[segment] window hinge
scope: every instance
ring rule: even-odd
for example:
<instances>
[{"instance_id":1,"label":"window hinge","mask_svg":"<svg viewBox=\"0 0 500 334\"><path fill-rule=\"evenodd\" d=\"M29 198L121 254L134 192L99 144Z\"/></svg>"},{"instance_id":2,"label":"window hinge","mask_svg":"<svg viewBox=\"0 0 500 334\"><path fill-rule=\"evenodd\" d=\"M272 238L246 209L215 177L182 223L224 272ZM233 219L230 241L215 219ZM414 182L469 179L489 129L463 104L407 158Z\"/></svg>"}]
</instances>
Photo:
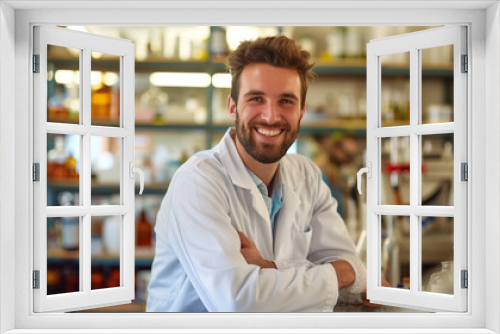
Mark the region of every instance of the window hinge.
<instances>
[{"instance_id":1,"label":"window hinge","mask_svg":"<svg viewBox=\"0 0 500 334\"><path fill-rule=\"evenodd\" d=\"M468 181L468 164L466 163L461 163L461 181Z\"/></svg>"},{"instance_id":2,"label":"window hinge","mask_svg":"<svg viewBox=\"0 0 500 334\"><path fill-rule=\"evenodd\" d=\"M33 289L40 289L40 271L38 270L34 270L33 273Z\"/></svg>"},{"instance_id":3,"label":"window hinge","mask_svg":"<svg viewBox=\"0 0 500 334\"><path fill-rule=\"evenodd\" d=\"M468 271L466 270L462 270L461 273L461 288L463 289L467 289L468 287Z\"/></svg>"},{"instance_id":4,"label":"window hinge","mask_svg":"<svg viewBox=\"0 0 500 334\"><path fill-rule=\"evenodd\" d=\"M461 55L461 73L468 73L468 56L466 55Z\"/></svg>"},{"instance_id":5,"label":"window hinge","mask_svg":"<svg viewBox=\"0 0 500 334\"><path fill-rule=\"evenodd\" d=\"M40 163L34 163L33 166L33 181L38 182L40 181Z\"/></svg>"},{"instance_id":6,"label":"window hinge","mask_svg":"<svg viewBox=\"0 0 500 334\"><path fill-rule=\"evenodd\" d=\"M33 73L40 73L40 55L36 54L34 54L33 57Z\"/></svg>"}]
</instances>

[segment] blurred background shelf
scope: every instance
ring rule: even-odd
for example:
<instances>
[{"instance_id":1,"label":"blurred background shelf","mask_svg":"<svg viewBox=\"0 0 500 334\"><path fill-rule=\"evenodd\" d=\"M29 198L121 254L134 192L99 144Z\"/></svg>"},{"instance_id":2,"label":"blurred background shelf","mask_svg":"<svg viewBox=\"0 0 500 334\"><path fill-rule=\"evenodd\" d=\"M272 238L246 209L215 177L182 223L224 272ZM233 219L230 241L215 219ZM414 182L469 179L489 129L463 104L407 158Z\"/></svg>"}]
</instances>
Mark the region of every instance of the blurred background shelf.
<instances>
[{"instance_id":1,"label":"blurred background shelf","mask_svg":"<svg viewBox=\"0 0 500 334\"><path fill-rule=\"evenodd\" d=\"M56 194L55 196L61 192L68 191L78 191L79 187L78 180L49 180L48 185L50 191ZM100 181L91 181L92 192L99 194L115 194L119 188L119 184L115 183L104 183ZM160 195L164 195L169 186L169 182L164 183L150 183L145 185L148 186L144 188L143 194L147 195L151 194ZM140 188L136 184L136 193L138 193Z\"/></svg>"},{"instance_id":2,"label":"blurred background shelf","mask_svg":"<svg viewBox=\"0 0 500 334\"><path fill-rule=\"evenodd\" d=\"M78 250L50 249L47 251L48 263L53 265L56 264L62 264L70 262L74 262L78 263L80 254ZM92 254L92 265L119 265L119 254L115 253L101 253L99 254ZM135 257L137 266L151 266L152 262L154 258L154 249L136 249Z\"/></svg>"},{"instance_id":3,"label":"blurred background shelf","mask_svg":"<svg viewBox=\"0 0 500 334\"><path fill-rule=\"evenodd\" d=\"M147 73L161 71L181 71L210 72L215 73L226 72L225 65L223 62L215 60L211 61L178 61L168 60L164 61L160 60L149 60L145 61L136 62L135 66L136 72ZM317 60L313 71L319 75L341 75L366 76L366 59L341 59L339 60ZM423 65L422 77L453 77L453 67L450 65ZM390 65L381 67L383 75L392 76L409 76L409 64L402 64L398 66ZM61 59L54 58L52 63L57 69L73 70L77 70L79 62L75 60ZM96 61L93 69L103 71L119 71L116 62L106 61Z\"/></svg>"}]
</instances>

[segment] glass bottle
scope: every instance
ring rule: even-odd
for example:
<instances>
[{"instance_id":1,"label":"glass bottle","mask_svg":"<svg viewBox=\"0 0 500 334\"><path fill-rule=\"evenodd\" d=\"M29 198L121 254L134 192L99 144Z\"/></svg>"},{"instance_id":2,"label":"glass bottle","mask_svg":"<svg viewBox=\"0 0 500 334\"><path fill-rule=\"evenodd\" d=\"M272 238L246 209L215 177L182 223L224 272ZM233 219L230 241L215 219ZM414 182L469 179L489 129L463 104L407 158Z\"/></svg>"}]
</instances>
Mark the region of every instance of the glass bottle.
<instances>
[{"instance_id":1,"label":"glass bottle","mask_svg":"<svg viewBox=\"0 0 500 334\"><path fill-rule=\"evenodd\" d=\"M226 39L226 31L224 27L215 26L212 28L211 45L211 55L216 57L221 56L225 56L227 53L228 49Z\"/></svg>"},{"instance_id":2,"label":"glass bottle","mask_svg":"<svg viewBox=\"0 0 500 334\"><path fill-rule=\"evenodd\" d=\"M68 118L69 112L64 103L65 98L65 94L63 86L57 86L54 95L49 97L48 102L48 117L51 121Z\"/></svg>"},{"instance_id":3,"label":"glass bottle","mask_svg":"<svg viewBox=\"0 0 500 334\"><path fill-rule=\"evenodd\" d=\"M140 95L139 102L139 107L140 113L139 120L143 122L151 122L150 115L154 115L153 123L156 125L160 125L165 124L166 120L166 116L168 108L169 97L167 93L163 91L158 87L154 85L150 85L150 88L142 94ZM138 120L137 116L135 120Z\"/></svg>"},{"instance_id":4,"label":"glass bottle","mask_svg":"<svg viewBox=\"0 0 500 334\"><path fill-rule=\"evenodd\" d=\"M72 153L71 155L70 153L65 162L65 166L68 174L68 177L73 179L78 177L77 166L77 160L73 157Z\"/></svg>"},{"instance_id":5,"label":"glass bottle","mask_svg":"<svg viewBox=\"0 0 500 334\"><path fill-rule=\"evenodd\" d=\"M101 268L97 266L92 266L91 271L91 289L94 290L101 289L105 287L104 283L105 279L104 275Z\"/></svg>"},{"instance_id":6,"label":"glass bottle","mask_svg":"<svg viewBox=\"0 0 500 334\"><path fill-rule=\"evenodd\" d=\"M152 227L148 220L147 220L145 211L143 210L140 215L139 221L137 223L137 246L139 247L150 248L152 245Z\"/></svg>"},{"instance_id":7,"label":"glass bottle","mask_svg":"<svg viewBox=\"0 0 500 334\"><path fill-rule=\"evenodd\" d=\"M101 76L102 80L99 88L92 92L91 99L91 115L94 120L109 120L110 116L111 108L112 88L108 86L104 83L104 79L105 73L103 72Z\"/></svg>"},{"instance_id":8,"label":"glass bottle","mask_svg":"<svg viewBox=\"0 0 500 334\"><path fill-rule=\"evenodd\" d=\"M334 27L331 31L327 36L327 52L330 57L335 60L340 59L345 57L345 51L346 27Z\"/></svg>"},{"instance_id":9,"label":"glass bottle","mask_svg":"<svg viewBox=\"0 0 500 334\"><path fill-rule=\"evenodd\" d=\"M447 294L453 294L454 285L453 278L454 266L453 261L441 261L442 270L431 275L429 283L429 288L430 292L433 292Z\"/></svg>"}]
</instances>

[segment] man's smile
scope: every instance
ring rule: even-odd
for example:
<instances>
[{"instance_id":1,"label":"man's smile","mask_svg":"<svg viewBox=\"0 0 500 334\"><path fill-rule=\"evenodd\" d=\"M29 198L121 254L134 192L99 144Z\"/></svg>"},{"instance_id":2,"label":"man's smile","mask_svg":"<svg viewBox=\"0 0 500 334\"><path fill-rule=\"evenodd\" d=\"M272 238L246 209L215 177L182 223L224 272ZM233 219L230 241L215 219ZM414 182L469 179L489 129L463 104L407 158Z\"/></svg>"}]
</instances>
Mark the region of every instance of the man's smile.
<instances>
[{"instance_id":1,"label":"man's smile","mask_svg":"<svg viewBox=\"0 0 500 334\"><path fill-rule=\"evenodd\" d=\"M255 126L254 129L260 134L266 137L275 137L279 135L284 131L283 129L275 128L270 128L259 126Z\"/></svg>"}]
</instances>

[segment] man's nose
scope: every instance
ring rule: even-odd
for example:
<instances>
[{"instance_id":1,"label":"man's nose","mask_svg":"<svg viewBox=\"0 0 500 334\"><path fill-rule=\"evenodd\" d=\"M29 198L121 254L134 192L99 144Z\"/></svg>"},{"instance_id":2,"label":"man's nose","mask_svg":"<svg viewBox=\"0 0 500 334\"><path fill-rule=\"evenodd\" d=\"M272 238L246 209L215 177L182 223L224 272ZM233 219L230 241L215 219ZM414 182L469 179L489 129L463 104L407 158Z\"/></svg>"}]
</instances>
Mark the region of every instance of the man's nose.
<instances>
[{"instance_id":1,"label":"man's nose","mask_svg":"<svg viewBox=\"0 0 500 334\"><path fill-rule=\"evenodd\" d=\"M280 120L280 112L278 107L273 103L268 103L264 108L264 109L261 115L262 119L266 121L268 124L272 124Z\"/></svg>"}]
</instances>

